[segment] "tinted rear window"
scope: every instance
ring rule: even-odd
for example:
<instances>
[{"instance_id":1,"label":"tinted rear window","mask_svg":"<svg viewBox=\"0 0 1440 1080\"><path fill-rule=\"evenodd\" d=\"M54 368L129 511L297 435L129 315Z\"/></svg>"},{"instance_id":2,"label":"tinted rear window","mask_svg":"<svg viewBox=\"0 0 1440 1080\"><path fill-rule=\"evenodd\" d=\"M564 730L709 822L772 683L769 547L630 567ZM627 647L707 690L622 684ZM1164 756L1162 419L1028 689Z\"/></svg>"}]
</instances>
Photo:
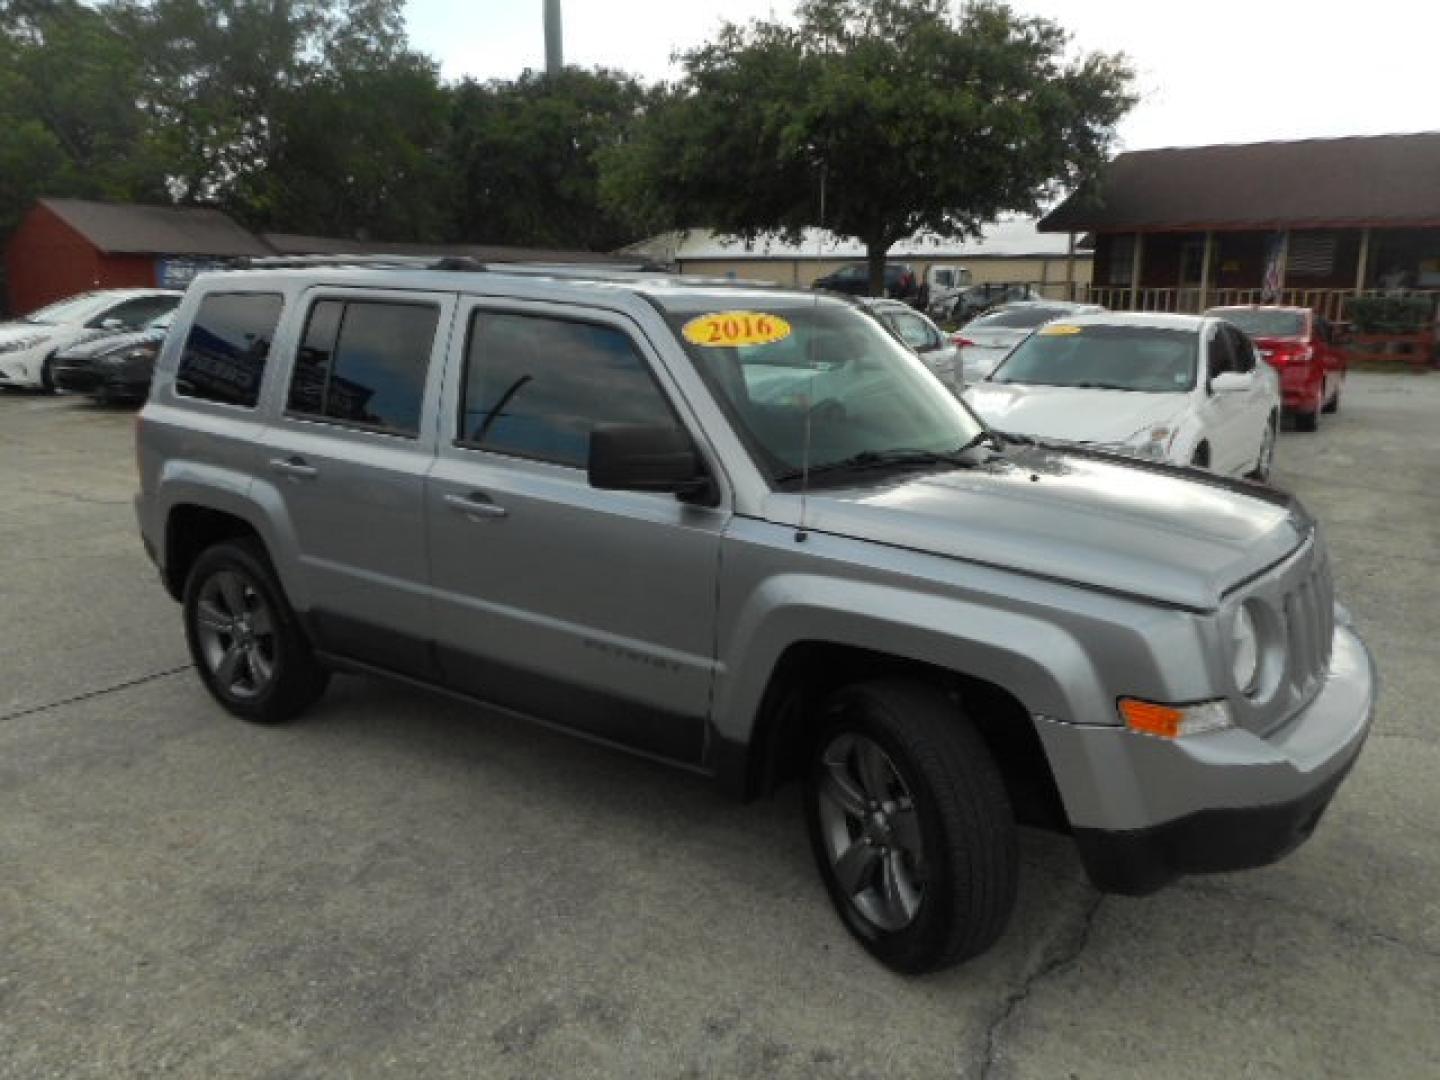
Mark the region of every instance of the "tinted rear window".
<instances>
[{"instance_id":1,"label":"tinted rear window","mask_svg":"<svg viewBox=\"0 0 1440 1080\"><path fill-rule=\"evenodd\" d=\"M361 300L349 301L321 300L312 307L292 377L288 410L409 437L417 434L428 365L438 321L438 309L432 305Z\"/></svg>"},{"instance_id":2,"label":"tinted rear window","mask_svg":"<svg viewBox=\"0 0 1440 1080\"><path fill-rule=\"evenodd\" d=\"M1262 337L1302 337L1306 331L1306 321L1304 312L1267 309L1245 309L1223 310L1212 312L1251 336Z\"/></svg>"},{"instance_id":3,"label":"tinted rear window","mask_svg":"<svg viewBox=\"0 0 1440 1080\"><path fill-rule=\"evenodd\" d=\"M1068 314L1067 309L1048 307L1017 307L1003 309L980 317L970 325L976 328L1030 329Z\"/></svg>"},{"instance_id":4,"label":"tinted rear window","mask_svg":"<svg viewBox=\"0 0 1440 1080\"><path fill-rule=\"evenodd\" d=\"M212 293L203 299L188 334L177 371L175 387L180 395L249 408L256 406L265 366L283 304L280 294L240 293Z\"/></svg>"}]
</instances>

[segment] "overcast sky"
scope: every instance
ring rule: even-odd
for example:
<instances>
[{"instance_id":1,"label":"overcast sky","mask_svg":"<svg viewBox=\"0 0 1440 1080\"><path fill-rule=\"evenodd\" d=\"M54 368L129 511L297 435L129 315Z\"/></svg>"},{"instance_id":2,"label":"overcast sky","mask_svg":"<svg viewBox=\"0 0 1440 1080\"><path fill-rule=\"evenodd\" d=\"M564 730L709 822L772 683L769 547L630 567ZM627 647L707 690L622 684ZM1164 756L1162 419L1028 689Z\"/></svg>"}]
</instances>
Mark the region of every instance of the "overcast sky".
<instances>
[{"instance_id":1,"label":"overcast sky","mask_svg":"<svg viewBox=\"0 0 1440 1080\"><path fill-rule=\"evenodd\" d=\"M1073 33L1077 48L1127 52L1137 68L1143 101L1120 126L1123 147L1129 149L1440 129L1440 4L1433 0L1201 0L1013 0L1015 9L1057 20ZM651 81L676 77L671 53L704 42L723 21L789 15L792 0L563 0L566 63L622 69ZM508 78L544 65L542 0L409 0L407 11L412 44L440 61L445 77Z\"/></svg>"}]
</instances>

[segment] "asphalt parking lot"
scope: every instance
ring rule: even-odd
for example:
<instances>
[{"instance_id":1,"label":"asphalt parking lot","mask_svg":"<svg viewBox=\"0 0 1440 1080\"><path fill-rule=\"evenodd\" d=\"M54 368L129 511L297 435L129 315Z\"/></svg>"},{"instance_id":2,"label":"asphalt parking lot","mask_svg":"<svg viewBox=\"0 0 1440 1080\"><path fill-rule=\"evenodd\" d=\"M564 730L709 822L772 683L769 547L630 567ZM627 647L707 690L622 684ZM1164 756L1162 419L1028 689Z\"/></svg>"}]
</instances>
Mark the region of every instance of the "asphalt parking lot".
<instances>
[{"instance_id":1,"label":"asphalt parking lot","mask_svg":"<svg viewBox=\"0 0 1440 1080\"><path fill-rule=\"evenodd\" d=\"M1433 709L1440 696L1440 374L1353 376L1341 411L1313 435L1286 432L1278 449L1276 482L1298 493L1327 526L1340 594L1379 660L1384 694L1372 741L1312 842L1272 869L1189 880L1147 900L1097 896L1064 838L1026 833L1020 905L1006 938L985 958L939 976L909 981L881 970L842 932L812 867L793 791L754 806L731 805L697 779L404 687L345 677L302 722L278 730L247 726L220 712L189 670L177 609L157 583L132 526L132 414L70 398L0 395L0 1077L230 1076L741 1077L1440 1077L1440 749Z\"/></svg>"}]
</instances>

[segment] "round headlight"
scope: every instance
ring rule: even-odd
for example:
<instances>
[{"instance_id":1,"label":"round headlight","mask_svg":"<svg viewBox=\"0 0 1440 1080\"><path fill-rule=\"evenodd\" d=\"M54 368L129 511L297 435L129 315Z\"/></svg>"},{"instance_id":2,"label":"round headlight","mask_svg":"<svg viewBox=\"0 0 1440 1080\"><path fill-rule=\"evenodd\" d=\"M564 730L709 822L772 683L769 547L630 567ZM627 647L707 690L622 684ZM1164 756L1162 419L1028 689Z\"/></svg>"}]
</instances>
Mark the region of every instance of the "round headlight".
<instances>
[{"instance_id":1,"label":"round headlight","mask_svg":"<svg viewBox=\"0 0 1440 1080\"><path fill-rule=\"evenodd\" d=\"M1260 663L1259 637L1255 620L1247 605L1242 605L1236 613L1232 626L1231 639L1232 674L1236 685L1243 693L1249 693L1255 689Z\"/></svg>"}]
</instances>

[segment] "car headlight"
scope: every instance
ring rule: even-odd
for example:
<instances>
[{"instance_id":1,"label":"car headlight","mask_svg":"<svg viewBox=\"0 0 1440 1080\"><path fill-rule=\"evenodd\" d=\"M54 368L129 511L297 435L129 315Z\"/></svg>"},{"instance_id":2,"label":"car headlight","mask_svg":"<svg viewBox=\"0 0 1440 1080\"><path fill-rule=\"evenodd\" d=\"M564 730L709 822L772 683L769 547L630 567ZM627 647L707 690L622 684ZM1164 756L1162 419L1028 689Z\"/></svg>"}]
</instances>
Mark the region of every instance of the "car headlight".
<instances>
[{"instance_id":1,"label":"car headlight","mask_svg":"<svg viewBox=\"0 0 1440 1080\"><path fill-rule=\"evenodd\" d=\"M1255 618L1247 602L1238 609L1232 622L1230 647L1231 669L1236 687L1243 693L1249 694L1254 691L1258 679L1261 658L1259 633Z\"/></svg>"},{"instance_id":2,"label":"car headlight","mask_svg":"<svg viewBox=\"0 0 1440 1080\"><path fill-rule=\"evenodd\" d=\"M1167 457L1179 429L1172 425L1155 425L1142 429L1125 441L1124 448L1128 451L1144 458L1155 460L1163 460Z\"/></svg>"},{"instance_id":3,"label":"car headlight","mask_svg":"<svg viewBox=\"0 0 1440 1080\"><path fill-rule=\"evenodd\" d=\"M47 336L42 334L6 342L0 344L0 354L26 350L47 341Z\"/></svg>"},{"instance_id":4,"label":"car headlight","mask_svg":"<svg viewBox=\"0 0 1440 1080\"><path fill-rule=\"evenodd\" d=\"M98 359L107 364L120 364L134 362L141 362L154 359L159 349L153 346L138 346L118 350L103 355Z\"/></svg>"}]
</instances>

